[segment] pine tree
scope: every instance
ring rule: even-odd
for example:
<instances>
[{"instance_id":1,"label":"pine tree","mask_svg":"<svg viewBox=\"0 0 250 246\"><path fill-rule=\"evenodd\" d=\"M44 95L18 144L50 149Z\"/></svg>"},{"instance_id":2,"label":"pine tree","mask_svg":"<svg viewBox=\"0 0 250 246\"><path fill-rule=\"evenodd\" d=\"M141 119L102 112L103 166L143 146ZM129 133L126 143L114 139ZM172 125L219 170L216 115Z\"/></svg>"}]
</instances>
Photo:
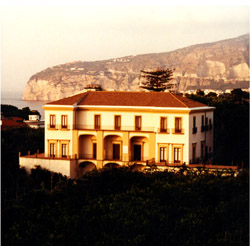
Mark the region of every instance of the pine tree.
<instances>
[{"instance_id":1,"label":"pine tree","mask_svg":"<svg viewBox=\"0 0 250 246\"><path fill-rule=\"evenodd\" d=\"M168 69L157 69L149 71L147 71L141 70L141 74L140 78L143 80L144 79L146 80L142 81L140 87L151 91L163 91L166 89L171 89L173 85L173 84L169 82L173 79L173 70L166 68Z\"/></svg>"}]
</instances>

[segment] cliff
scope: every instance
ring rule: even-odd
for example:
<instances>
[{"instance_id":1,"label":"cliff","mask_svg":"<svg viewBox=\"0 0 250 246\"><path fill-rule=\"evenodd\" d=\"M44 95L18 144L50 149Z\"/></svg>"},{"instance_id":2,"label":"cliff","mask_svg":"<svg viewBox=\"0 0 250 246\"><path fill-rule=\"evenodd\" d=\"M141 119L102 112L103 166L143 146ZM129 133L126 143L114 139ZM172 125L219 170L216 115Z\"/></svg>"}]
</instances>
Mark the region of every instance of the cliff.
<instances>
[{"instance_id":1,"label":"cliff","mask_svg":"<svg viewBox=\"0 0 250 246\"><path fill-rule=\"evenodd\" d=\"M90 62L84 62L80 61L68 63L48 68L32 76L26 85L23 96L23 100L56 100L73 94L84 89L87 84L97 84L101 85L103 89L110 90L133 91L140 90L139 83L140 70L160 68L166 68L175 69L174 74L174 80L179 83L179 90L200 89L208 89L243 88L248 87L249 81L249 35L247 34L236 38L209 43L195 45L169 52L131 56L100 61Z\"/></svg>"}]
</instances>

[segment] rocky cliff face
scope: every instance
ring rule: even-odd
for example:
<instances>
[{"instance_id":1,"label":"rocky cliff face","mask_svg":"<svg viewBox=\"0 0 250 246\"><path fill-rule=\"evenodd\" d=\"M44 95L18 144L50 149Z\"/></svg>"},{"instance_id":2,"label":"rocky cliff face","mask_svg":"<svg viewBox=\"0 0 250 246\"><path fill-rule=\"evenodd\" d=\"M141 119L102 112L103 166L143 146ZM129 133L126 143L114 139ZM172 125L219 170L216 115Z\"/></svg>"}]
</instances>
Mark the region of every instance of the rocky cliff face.
<instances>
[{"instance_id":1,"label":"rocky cliff face","mask_svg":"<svg viewBox=\"0 0 250 246\"><path fill-rule=\"evenodd\" d=\"M175 69L174 74L174 80L179 83L179 90L199 89L220 89L242 87L248 87L249 79L249 34L235 38L211 43L195 45L180 49L171 52L131 56L95 62L83 62L79 61L48 68L32 76L26 85L23 96L23 100L56 100L76 93L84 89L87 84L97 84L101 85L103 89L110 90L134 91L139 90L139 82L140 70L160 68L166 68Z\"/></svg>"}]
</instances>

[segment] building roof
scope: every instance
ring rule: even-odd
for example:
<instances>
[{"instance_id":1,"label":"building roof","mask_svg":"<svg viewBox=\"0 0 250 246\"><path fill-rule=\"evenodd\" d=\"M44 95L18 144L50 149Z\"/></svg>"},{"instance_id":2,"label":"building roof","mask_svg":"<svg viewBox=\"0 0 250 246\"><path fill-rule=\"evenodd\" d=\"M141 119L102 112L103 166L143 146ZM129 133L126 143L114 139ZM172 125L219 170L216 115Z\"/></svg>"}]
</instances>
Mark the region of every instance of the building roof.
<instances>
[{"instance_id":1,"label":"building roof","mask_svg":"<svg viewBox=\"0 0 250 246\"><path fill-rule=\"evenodd\" d=\"M14 120L10 118L5 118L5 117L1 119L1 126L2 128L15 127L24 127L28 125L23 122L19 122Z\"/></svg>"},{"instance_id":2,"label":"building roof","mask_svg":"<svg viewBox=\"0 0 250 246\"><path fill-rule=\"evenodd\" d=\"M163 107L184 108L207 107L207 105L189 99L178 95L167 92L139 92L105 91L90 91L48 103L45 105L58 105L87 106L93 105L98 106L124 106L147 107Z\"/></svg>"},{"instance_id":3,"label":"building roof","mask_svg":"<svg viewBox=\"0 0 250 246\"><path fill-rule=\"evenodd\" d=\"M12 116L14 117L9 117L9 119L11 119L17 122L23 122L23 119L20 117Z\"/></svg>"}]
</instances>

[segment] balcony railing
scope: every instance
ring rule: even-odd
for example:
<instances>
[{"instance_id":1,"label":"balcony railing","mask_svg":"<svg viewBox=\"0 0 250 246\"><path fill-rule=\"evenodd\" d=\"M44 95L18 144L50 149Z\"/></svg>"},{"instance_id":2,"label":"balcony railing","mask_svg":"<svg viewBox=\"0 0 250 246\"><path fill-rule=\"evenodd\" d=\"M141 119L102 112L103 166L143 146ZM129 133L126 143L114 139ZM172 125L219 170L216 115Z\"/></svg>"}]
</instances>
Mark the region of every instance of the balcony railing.
<instances>
[{"instance_id":1,"label":"balcony railing","mask_svg":"<svg viewBox=\"0 0 250 246\"><path fill-rule=\"evenodd\" d=\"M184 129L182 128L180 129L172 128L172 134L184 134Z\"/></svg>"},{"instance_id":2,"label":"balcony railing","mask_svg":"<svg viewBox=\"0 0 250 246\"><path fill-rule=\"evenodd\" d=\"M57 130L56 125L47 124L47 129L53 130Z\"/></svg>"},{"instance_id":3,"label":"balcony railing","mask_svg":"<svg viewBox=\"0 0 250 246\"><path fill-rule=\"evenodd\" d=\"M95 160L96 158L96 154L79 154L79 159L90 159Z\"/></svg>"},{"instance_id":4,"label":"balcony railing","mask_svg":"<svg viewBox=\"0 0 250 246\"><path fill-rule=\"evenodd\" d=\"M20 154L20 157L32 158L49 159L58 159L62 160L73 159L77 159L77 155L58 155L57 153L57 155L41 153L36 153L32 154L28 153L28 155L25 155L21 156Z\"/></svg>"},{"instance_id":5,"label":"balcony railing","mask_svg":"<svg viewBox=\"0 0 250 246\"><path fill-rule=\"evenodd\" d=\"M108 160L121 161L121 156L105 155L104 160Z\"/></svg>"},{"instance_id":6,"label":"balcony railing","mask_svg":"<svg viewBox=\"0 0 250 246\"><path fill-rule=\"evenodd\" d=\"M98 130L105 130L122 131L144 131L153 132L155 131L155 127L145 127L135 128L135 126L120 126L119 128L116 126L103 125L105 126L99 126ZM94 125L87 125L77 124L74 129L81 130L97 130Z\"/></svg>"},{"instance_id":7,"label":"balcony railing","mask_svg":"<svg viewBox=\"0 0 250 246\"><path fill-rule=\"evenodd\" d=\"M47 129L50 130L70 130L70 129L69 125L60 125L62 124L53 125L47 124Z\"/></svg>"},{"instance_id":8,"label":"balcony railing","mask_svg":"<svg viewBox=\"0 0 250 246\"><path fill-rule=\"evenodd\" d=\"M193 134L197 133L197 127L193 127L192 132Z\"/></svg>"},{"instance_id":9,"label":"balcony railing","mask_svg":"<svg viewBox=\"0 0 250 246\"><path fill-rule=\"evenodd\" d=\"M189 164L197 164L201 163L201 159L199 158L194 158L196 159L191 159L189 162Z\"/></svg>"},{"instance_id":10,"label":"balcony railing","mask_svg":"<svg viewBox=\"0 0 250 246\"><path fill-rule=\"evenodd\" d=\"M149 158L144 156L140 157L131 156L130 161L145 161L149 160Z\"/></svg>"},{"instance_id":11,"label":"balcony railing","mask_svg":"<svg viewBox=\"0 0 250 246\"><path fill-rule=\"evenodd\" d=\"M170 129L168 128L159 128L158 127L157 132L162 133L170 134L168 133L170 133Z\"/></svg>"},{"instance_id":12,"label":"balcony railing","mask_svg":"<svg viewBox=\"0 0 250 246\"><path fill-rule=\"evenodd\" d=\"M202 126L201 127L201 132L208 131L208 125L204 125Z\"/></svg>"}]
</instances>

